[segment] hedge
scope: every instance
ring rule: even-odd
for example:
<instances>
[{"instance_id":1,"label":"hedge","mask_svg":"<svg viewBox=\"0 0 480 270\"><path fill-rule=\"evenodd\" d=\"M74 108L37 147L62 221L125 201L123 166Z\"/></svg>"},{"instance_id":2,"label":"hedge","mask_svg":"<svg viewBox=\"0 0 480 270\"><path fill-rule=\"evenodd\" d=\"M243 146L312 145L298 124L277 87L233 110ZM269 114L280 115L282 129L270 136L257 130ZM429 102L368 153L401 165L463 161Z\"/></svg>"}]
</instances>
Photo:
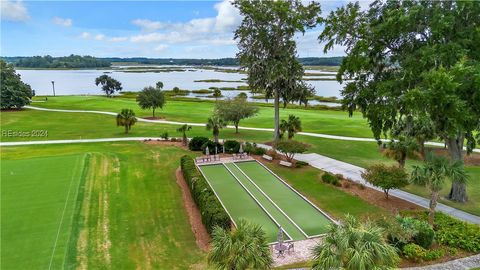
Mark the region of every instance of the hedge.
<instances>
[{"instance_id":1,"label":"hedge","mask_svg":"<svg viewBox=\"0 0 480 270\"><path fill-rule=\"evenodd\" d=\"M181 158L181 167L184 178L187 182L193 198L201 213L202 221L210 235L212 233L215 226L219 226L225 229L230 229L231 225L230 219L224 208L222 206L207 182L197 169L192 158L186 155Z\"/></svg>"}]
</instances>

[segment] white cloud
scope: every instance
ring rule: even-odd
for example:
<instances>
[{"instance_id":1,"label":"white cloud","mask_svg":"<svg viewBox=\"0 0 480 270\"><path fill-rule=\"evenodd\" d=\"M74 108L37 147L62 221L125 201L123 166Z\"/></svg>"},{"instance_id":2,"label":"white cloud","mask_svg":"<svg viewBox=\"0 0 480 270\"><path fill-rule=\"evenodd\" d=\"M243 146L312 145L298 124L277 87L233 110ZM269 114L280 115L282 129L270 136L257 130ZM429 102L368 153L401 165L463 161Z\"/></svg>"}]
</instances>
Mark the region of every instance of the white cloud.
<instances>
[{"instance_id":1,"label":"white cloud","mask_svg":"<svg viewBox=\"0 0 480 270\"><path fill-rule=\"evenodd\" d=\"M109 41L112 42L120 42L127 41L128 39L128 37L113 37L109 38Z\"/></svg>"},{"instance_id":2,"label":"white cloud","mask_svg":"<svg viewBox=\"0 0 480 270\"><path fill-rule=\"evenodd\" d=\"M105 39L105 35L101 34L96 34L98 35L95 35L94 39L100 41Z\"/></svg>"},{"instance_id":3,"label":"white cloud","mask_svg":"<svg viewBox=\"0 0 480 270\"><path fill-rule=\"evenodd\" d=\"M0 3L1 8L0 10L1 18L2 20L18 22L24 22L30 19L27 8L25 6L22 1L19 0L15 1L5 0L1 0L1 5Z\"/></svg>"},{"instance_id":4,"label":"white cloud","mask_svg":"<svg viewBox=\"0 0 480 270\"><path fill-rule=\"evenodd\" d=\"M82 32L79 37L83 39L89 39L91 36L92 35L88 32Z\"/></svg>"},{"instance_id":5,"label":"white cloud","mask_svg":"<svg viewBox=\"0 0 480 270\"><path fill-rule=\"evenodd\" d=\"M68 18L66 18L54 17L53 19L53 23L54 23L61 26L68 27L72 26L72 19Z\"/></svg>"},{"instance_id":6,"label":"white cloud","mask_svg":"<svg viewBox=\"0 0 480 270\"><path fill-rule=\"evenodd\" d=\"M165 28L166 24L161 22L156 21L152 21L148 19L135 19L137 20L133 20L132 23L133 24L141 28L142 30L143 31L150 32L162 29L163 28Z\"/></svg>"},{"instance_id":7,"label":"white cloud","mask_svg":"<svg viewBox=\"0 0 480 270\"><path fill-rule=\"evenodd\" d=\"M165 51L167 48L168 50L168 46L164 44L161 44L154 48L154 51L159 52Z\"/></svg>"},{"instance_id":8,"label":"white cloud","mask_svg":"<svg viewBox=\"0 0 480 270\"><path fill-rule=\"evenodd\" d=\"M221 2L216 4L215 3L215 8L218 12L218 13L215 19L215 30L218 32L224 32L231 31L237 27L240 23L242 19L238 9L232 5L231 0L225 0Z\"/></svg>"}]
</instances>

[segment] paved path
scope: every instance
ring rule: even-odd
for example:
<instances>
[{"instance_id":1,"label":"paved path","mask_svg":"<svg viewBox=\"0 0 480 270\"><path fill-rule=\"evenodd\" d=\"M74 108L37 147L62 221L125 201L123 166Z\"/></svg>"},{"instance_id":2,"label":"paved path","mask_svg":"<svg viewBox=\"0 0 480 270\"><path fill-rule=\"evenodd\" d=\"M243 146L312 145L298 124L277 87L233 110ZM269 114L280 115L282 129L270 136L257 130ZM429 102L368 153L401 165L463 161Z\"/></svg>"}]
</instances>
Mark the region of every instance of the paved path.
<instances>
[{"instance_id":1,"label":"paved path","mask_svg":"<svg viewBox=\"0 0 480 270\"><path fill-rule=\"evenodd\" d=\"M349 141L377 142L372 138L366 138L343 136L331 135L325 134L306 132L300 132L297 134L301 135L313 137L331 139ZM118 113L104 111L82 110L51 109L31 106L25 106L25 108L36 110L45 111L55 112L78 113L90 113L103 114L107 115L116 116ZM187 124L193 126L206 126L202 123L187 123L174 121L162 120L153 120L136 117L139 122L157 123L162 124L182 125ZM239 129L243 130L266 131L271 132L274 130L270 128L241 127L240 125ZM428 145L443 147L444 145L443 143L435 142L426 142L427 146ZM480 149L475 149L472 151L480 153ZM228 125L227 128L235 128L234 126ZM387 139L382 141L388 141Z\"/></svg>"},{"instance_id":2,"label":"paved path","mask_svg":"<svg viewBox=\"0 0 480 270\"><path fill-rule=\"evenodd\" d=\"M363 179L361 175L364 170L363 168L344 162L324 156L314 153L309 154L298 154L294 156L296 160L307 162L313 167L335 174L342 174L344 177L349 178L354 181L377 190L382 191L382 190L370 184ZM450 215L462 220L473 223L480 224L480 217L440 203L438 203L436 210ZM400 190L391 190L389 194L418 205L425 208L429 208L429 200L425 198ZM270 149L270 146L262 144L257 144L264 148Z\"/></svg>"},{"instance_id":3,"label":"paved path","mask_svg":"<svg viewBox=\"0 0 480 270\"><path fill-rule=\"evenodd\" d=\"M464 270L476 268L480 267L480 254L479 254L459 259L450 261L444 263L426 266L408 268L404 268L402 269L413 270Z\"/></svg>"}]
</instances>

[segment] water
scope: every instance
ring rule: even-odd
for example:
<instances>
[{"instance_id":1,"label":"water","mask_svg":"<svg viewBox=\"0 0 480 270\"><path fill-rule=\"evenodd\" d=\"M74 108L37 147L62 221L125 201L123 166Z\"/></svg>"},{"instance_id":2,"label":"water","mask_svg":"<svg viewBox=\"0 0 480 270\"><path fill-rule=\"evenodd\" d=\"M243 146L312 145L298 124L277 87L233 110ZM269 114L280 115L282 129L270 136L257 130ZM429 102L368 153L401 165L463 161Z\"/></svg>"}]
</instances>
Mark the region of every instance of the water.
<instances>
[{"instance_id":1,"label":"water","mask_svg":"<svg viewBox=\"0 0 480 270\"><path fill-rule=\"evenodd\" d=\"M247 84L243 82L221 82L217 83L207 82L195 82L195 80L218 79L232 81L241 81L246 78L246 75L238 73L229 73L206 69L190 67L176 67L187 70L183 72L178 71L168 72L124 72L118 69L100 70L17 70L23 81L31 86L35 91L37 95L52 95L52 85L51 81L55 81L55 89L56 95L99 95L103 94L100 87L95 85L95 78L104 74L111 76L122 83L123 91L139 91L146 86L154 86L156 82L161 81L164 83L164 89L171 89L176 86L182 89L190 90L207 89L212 86L217 87L235 87ZM320 96L335 96L340 98L340 92L342 85L335 81L306 81L315 88L316 94ZM265 102L265 100L251 99L249 91L237 91L222 91L222 95L226 97L235 97L241 92L246 92L251 101ZM188 97L206 98L207 95L203 95L191 93ZM310 104L338 105L336 104L311 101ZM333 78L335 73L322 71L322 73L331 73ZM233 67L219 67L223 69L230 69ZM313 73L317 71L307 71Z\"/></svg>"}]
</instances>

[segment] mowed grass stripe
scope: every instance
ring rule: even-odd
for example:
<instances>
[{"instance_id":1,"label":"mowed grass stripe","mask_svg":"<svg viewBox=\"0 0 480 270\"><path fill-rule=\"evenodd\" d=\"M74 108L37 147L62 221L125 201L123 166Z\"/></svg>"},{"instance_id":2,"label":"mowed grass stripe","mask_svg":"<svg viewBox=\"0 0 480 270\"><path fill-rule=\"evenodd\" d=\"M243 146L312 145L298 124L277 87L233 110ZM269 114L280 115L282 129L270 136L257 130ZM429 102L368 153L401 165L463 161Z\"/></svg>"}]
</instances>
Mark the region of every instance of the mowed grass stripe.
<instances>
[{"instance_id":1,"label":"mowed grass stripe","mask_svg":"<svg viewBox=\"0 0 480 270\"><path fill-rule=\"evenodd\" d=\"M301 240L306 238L302 233L273 203L263 194L261 192L233 163L226 163L225 165L237 178L253 195L281 226L285 232L293 238L293 240Z\"/></svg>"},{"instance_id":2,"label":"mowed grass stripe","mask_svg":"<svg viewBox=\"0 0 480 270\"><path fill-rule=\"evenodd\" d=\"M207 180L213 188L231 216L237 224L239 220L243 219L261 226L264 231L269 242L275 242L278 231L278 227L270 217L261 208L222 164L218 164L216 165L204 165L200 167Z\"/></svg>"},{"instance_id":3,"label":"mowed grass stripe","mask_svg":"<svg viewBox=\"0 0 480 270\"><path fill-rule=\"evenodd\" d=\"M74 209L76 188L79 186L81 169L84 155L71 155L43 158L34 158L18 160L2 160L1 169L2 186L1 193L1 217L2 247L1 251L2 263L2 269L48 269L51 261L51 267L57 269L62 268L65 252L68 247L68 240L71 232L72 220ZM66 202L69 187L71 194ZM62 214L64 219L60 226Z\"/></svg>"},{"instance_id":4,"label":"mowed grass stripe","mask_svg":"<svg viewBox=\"0 0 480 270\"><path fill-rule=\"evenodd\" d=\"M328 224L330 224L330 220L292 190L259 164L255 161L251 162L239 162L235 164L247 175L294 221L302 230L310 236L321 234L327 232Z\"/></svg>"}]
</instances>

